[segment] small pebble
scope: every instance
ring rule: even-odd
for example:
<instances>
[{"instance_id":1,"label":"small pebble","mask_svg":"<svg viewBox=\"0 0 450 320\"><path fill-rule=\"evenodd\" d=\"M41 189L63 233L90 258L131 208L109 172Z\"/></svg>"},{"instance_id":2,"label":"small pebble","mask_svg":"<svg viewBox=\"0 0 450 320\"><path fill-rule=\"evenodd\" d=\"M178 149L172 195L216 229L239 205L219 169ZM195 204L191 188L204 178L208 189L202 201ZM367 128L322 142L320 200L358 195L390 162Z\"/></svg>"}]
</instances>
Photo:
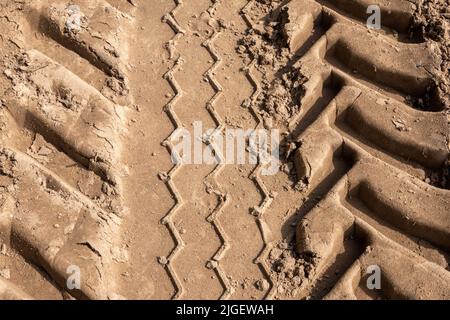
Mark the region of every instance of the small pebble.
<instances>
[{"instance_id":1,"label":"small pebble","mask_svg":"<svg viewBox=\"0 0 450 320\"><path fill-rule=\"evenodd\" d=\"M255 284L255 286L258 290L263 291L267 291L270 287L270 285L267 280L263 279L259 279Z\"/></svg>"}]
</instances>

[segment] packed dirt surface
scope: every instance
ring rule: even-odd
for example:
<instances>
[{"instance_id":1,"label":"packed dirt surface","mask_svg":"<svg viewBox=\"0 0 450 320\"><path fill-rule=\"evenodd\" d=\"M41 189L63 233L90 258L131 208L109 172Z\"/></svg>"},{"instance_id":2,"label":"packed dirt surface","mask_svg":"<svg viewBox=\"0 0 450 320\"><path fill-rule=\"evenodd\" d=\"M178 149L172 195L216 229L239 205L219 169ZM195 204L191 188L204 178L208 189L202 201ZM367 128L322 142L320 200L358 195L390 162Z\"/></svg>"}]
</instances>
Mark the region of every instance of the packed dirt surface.
<instances>
[{"instance_id":1,"label":"packed dirt surface","mask_svg":"<svg viewBox=\"0 0 450 320\"><path fill-rule=\"evenodd\" d=\"M4 0L0 4L0 299L450 299L450 5L448 0L159 0ZM212 133L226 137L229 129L276 131L280 133L280 161L274 174L265 174L266 164L261 161L227 162L179 161L173 137L180 129L194 136L199 124L211 133L191 142L217 159L223 158ZM371 4L379 8L382 28L368 28ZM245 155L252 159L251 142L245 140Z\"/></svg>"}]
</instances>

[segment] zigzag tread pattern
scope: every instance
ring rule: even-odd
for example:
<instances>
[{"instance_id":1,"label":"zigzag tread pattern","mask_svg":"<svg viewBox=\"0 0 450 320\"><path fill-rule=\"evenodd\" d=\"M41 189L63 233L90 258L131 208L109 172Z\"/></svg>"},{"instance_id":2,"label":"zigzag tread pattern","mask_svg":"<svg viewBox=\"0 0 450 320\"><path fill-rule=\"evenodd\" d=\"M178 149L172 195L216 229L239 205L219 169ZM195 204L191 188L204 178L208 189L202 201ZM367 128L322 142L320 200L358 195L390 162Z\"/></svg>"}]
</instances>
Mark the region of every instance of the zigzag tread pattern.
<instances>
[{"instance_id":1,"label":"zigzag tread pattern","mask_svg":"<svg viewBox=\"0 0 450 320\"><path fill-rule=\"evenodd\" d=\"M230 201L230 196L222 191L221 187L217 180L225 165L223 156L214 143L214 136L217 134L222 134L225 124L215 108L215 106L222 95L223 89L219 82L215 79L214 75L222 63L222 59L214 46L214 43L221 33L220 26L218 30L214 30L210 38L203 43L203 45L214 59L214 64L207 71L205 75L209 81L215 92L207 104L207 109L217 126L213 135L206 143L210 144L214 150L218 162L214 169L206 178L205 184L209 192L211 192L217 195L218 205L206 220L211 223L216 231L221 242L221 246L212 258L208 263L208 267L214 268L224 287L224 291L220 299L227 299L231 297L234 291L226 274L220 263L221 260L225 255L227 251L231 246L229 237L226 233L219 219L221 214ZM220 0L214 0L208 11L212 17L220 4Z\"/></svg>"},{"instance_id":2,"label":"zigzag tread pattern","mask_svg":"<svg viewBox=\"0 0 450 320\"><path fill-rule=\"evenodd\" d=\"M169 231L173 237L175 242L175 246L171 253L166 257L160 257L159 261L166 269L169 275L172 280L176 290L173 299L177 299L181 298L184 292L183 286L176 272L173 267L173 262L179 253L183 248L185 244L179 232L175 226L173 221L173 217L183 204L183 199L177 189L172 179L182 165L181 159L175 159L175 164L169 172L160 173L160 178L166 183L167 187L173 196L175 201L174 205L162 220L161 223L167 226ZM184 62L182 57L178 56L172 68L166 73L165 78L169 83L175 94L171 100L167 104L164 109L174 126L174 130L184 127L174 111L173 107L182 96L183 92L176 80L174 75ZM181 10L183 6L183 0L176 0L174 8L163 17L163 22L165 22L171 27L175 34L173 38L168 43L166 47L169 53L170 60L174 59L176 54L174 46L175 42L186 33L181 27L176 20L176 15L177 11ZM166 147L171 155L177 154L172 152L173 148L169 136L162 144Z\"/></svg>"},{"instance_id":3,"label":"zigzag tread pattern","mask_svg":"<svg viewBox=\"0 0 450 320\"><path fill-rule=\"evenodd\" d=\"M264 216L265 213L270 206L274 198L274 195L268 191L261 176L261 172L263 168L264 164L258 164L249 178L253 180L256 187L260 190L262 197L262 202L252 209L252 213L255 217L264 245L259 255L255 258L255 262L259 265L265 277L269 284L269 288L266 293L265 298L269 299L273 298L275 291L275 287L270 275L270 268L267 262L267 257L273 245L270 238L267 234L270 233L269 227L265 221ZM256 102L261 92L261 87L256 77L254 76L256 60L254 58L246 68L246 74L248 79L254 88L254 91L249 101L244 102L245 106L248 107L250 112L257 122L257 127L263 127L263 122L261 116L256 107ZM251 0L242 8L241 13L242 17L249 28L253 28L253 22L247 11L254 5L255 1Z\"/></svg>"}]
</instances>

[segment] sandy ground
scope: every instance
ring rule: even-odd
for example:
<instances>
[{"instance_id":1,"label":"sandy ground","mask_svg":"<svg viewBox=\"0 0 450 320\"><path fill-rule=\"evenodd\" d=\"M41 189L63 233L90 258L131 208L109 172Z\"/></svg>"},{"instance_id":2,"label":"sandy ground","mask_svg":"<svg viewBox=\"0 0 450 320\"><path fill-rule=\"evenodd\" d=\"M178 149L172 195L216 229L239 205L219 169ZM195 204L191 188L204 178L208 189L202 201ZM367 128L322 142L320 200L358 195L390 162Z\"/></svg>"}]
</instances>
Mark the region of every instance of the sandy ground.
<instances>
[{"instance_id":1,"label":"sandy ground","mask_svg":"<svg viewBox=\"0 0 450 320\"><path fill-rule=\"evenodd\" d=\"M447 0L293 0L289 1L253 0L157 0L55 0L51 1L9 0L0 3L0 299L450 299L450 184L449 179L450 41L450 7ZM264 163L174 163L171 156L174 146L172 134L181 129L193 134L197 123L224 136L228 129L280 131L280 165L277 174L264 175ZM368 29L366 8L373 3L380 9L381 29ZM201 148L212 148L218 158L213 140L199 139ZM378 269L379 287L370 286Z\"/></svg>"}]
</instances>

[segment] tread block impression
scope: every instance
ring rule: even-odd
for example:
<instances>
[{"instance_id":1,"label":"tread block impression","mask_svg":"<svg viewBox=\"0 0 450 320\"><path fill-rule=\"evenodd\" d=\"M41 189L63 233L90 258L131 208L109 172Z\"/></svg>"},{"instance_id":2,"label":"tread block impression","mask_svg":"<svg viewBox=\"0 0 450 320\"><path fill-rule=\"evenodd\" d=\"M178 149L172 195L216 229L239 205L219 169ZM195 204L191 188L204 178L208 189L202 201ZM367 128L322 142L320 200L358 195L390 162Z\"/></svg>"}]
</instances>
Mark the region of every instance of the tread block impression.
<instances>
[{"instance_id":1,"label":"tread block impression","mask_svg":"<svg viewBox=\"0 0 450 320\"><path fill-rule=\"evenodd\" d=\"M86 0L80 0L69 2L62 0L58 0L37 9L42 13L42 28L56 41L76 52L81 56L88 60L94 65L106 73L120 80L125 81L126 66L123 62L128 60L128 49L125 37L127 33L124 29L127 23L130 18L124 13L118 10L105 1L98 0L94 1Z\"/></svg>"},{"instance_id":2,"label":"tread block impression","mask_svg":"<svg viewBox=\"0 0 450 320\"><path fill-rule=\"evenodd\" d=\"M124 117L124 109L120 106L114 104L77 76L36 50L30 50L18 59L18 67L21 71L18 76L12 79L13 86L6 98L9 111L13 114L19 124L36 130L55 145L62 149L72 157L114 184L118 183L117 165L119 161L121 152L120 136L124 131L123 121Z\"/></svg>"},{"instance_id":3,"label":"tread block impression","mask_svg":"<svg viewBox=\"0 0 450 320\"><path fill-rule=\"evenodd\" d=\"M448 144L447 146L448 133L444 129L448 126L446 117L443 112L425 112L413 109L393 99L387 98L370 90L364 90L348 109L344 121L356 131L368 139L382 148L406 158L412 159L425 167L434 168L440 168L447 159L449 155Z\"/></svg>"},{"instance_id":4,"label":"tread block impression","mask_svg":"<svg viewBox=\"0 0 450 320\"><path fill-rule=\"evenodd\" d=\"M381 35L376 35L371 33L359 26L350 27L346 24L342 23L337 23L326 33L327 41L327 56L337 60L352 71L361 74L375 82L388 86L394 89L414 96L419 95L424 95L433 83L430 73L438 68L438 64L430 53L429 50L425 44L410 44L395 42L389 38Z\"/></svg>"},{"instance_id":5,"label":"tread block impression","mask_svg":"<svg viewBox=\"0 0 450 320\"><path fill-rule=\"evenodd\" d=\"M376 32L351 21L325 6L309 0L298 0L289 3L283 7L286 23L284 31L292 53L305 46L311 46L297 64L301 69L303 75L312 79L320 74L326 77L331 71L344 75L361 78L385 90L394 92L406 98L409 96L422 102L417 104L432 103L428 107L438 108L440 102L436 101L435 83L432 75L439 71L439 59L435 52L426 43L411 43L401 42L382 33ZM315 30L321 30L319 39L310 44L312 34L319 33Z\"/></svg>"},{"instance_id":6,"label":"tread block impression","mask_svg":"<svg viewBox=\"0 0 450 320\"><path fill-rule=\"evenodd\" d=\"M380 9L380 13L382 17L382 25L393 29L403 33L409 32L413 16L416 6L415 4L404 0L391 1L381 0L323 0L322 2L350 16L363 21L367 19L368 17L367 9L372 5L377 5Z\"/></svg>"},{"instance_id":7,"label":"tread block impression","mask_svg":"<svg viewBox=\"0 0 450 320\"><path fill-rule=\"evenodd\" d=\"M316 281L336 258L342 249L345 238L352 237L364 245L365 253L355 261L342 278L336 285L339 295L332 290L328 296L332 298L356 298L354 293L342 293L350 288L353 292L361 280L361 276L365 274L368 266L377 265L382 269L383 277L382 292L385 298L448 299L450 274L441 266L427 260L383 235L342 204L350 199L359 198L370 211L371 215L377 215L381 220L394 226L403 232L428 241L446 250L450 247L450 232L449 217L450 199L448 191L431 188L421 181L412 181L410 176L374 158L369 157L358 161L346 176L342 178L321 202L303 218L297 228L297 252L314 260L315 269L309 281ZM405 275L405 269L411 272ZM357 267L357 272L351 269Z\"/></svg>"},{"instance_id":8,"label":"tread block impression","mask_svg":"<svg viewBox=\"0 0 450 320\"><path fill-rule=\"evenodd\" d=\"M426 168L436 169L441 167L450 156L447 143L447 134L441 130L447 126L447 120L444 112L433 113L415 110L397 101L378 94L369 89L361 89L352 85L344 85L337 95L324 110L317 120L298 138L300 145L295 158L299 179L314 180L320 179L319 175L327 170L325 164L329 164L334 152L341 146L343 138L333 127L343 124L351 128L381 149L404 158L415 160ZM318 173L316 178L311 176Z\"/></svg>"},{"instance_id":9,"label":"tread block impression","mask_svg":"<svg viewBox=\"0 0 450 320\"><path fill-rule=\"evenodd\" d=\"M0 196L5 200L0 213L1 217L0 239L17 250L26 258L45 269L57 282L62 289L77 297L84 297L96 299L106 299L114 293L114 280L108 274L112 257L112 251L113 241L120 223L120 218L114 214L105 212L80 193L69 186L51 172L26 155L10 149L0 149L0 164L2 185ZM80 279L81 289L68 288L66 282L70 274L67 270L74 265L80 272Z\"/></svg>"},{"instance_id":10,"label":"tread block impression","mask_svg":"<svg viewBox=\"0 0 450 320\"><path fill-rule=\"evenodd\" d=\"M367 272L373 266L378 266L382 273L381 284L382 292L378 294L378 298L389 299L424 299L428 300L439 299L449 299L450 287L449 288L450 275L445 269L415 254L387 238L373 228L362 220L357 218L354 225L355 230L354 235L366 242L366 250L352 265L331 291L323 298L332 300L341 299L357 299L359 295L358 291L364 290L364 283ZM370 296L371 293L365 293Z\"/></svg>"}]
</instances>

